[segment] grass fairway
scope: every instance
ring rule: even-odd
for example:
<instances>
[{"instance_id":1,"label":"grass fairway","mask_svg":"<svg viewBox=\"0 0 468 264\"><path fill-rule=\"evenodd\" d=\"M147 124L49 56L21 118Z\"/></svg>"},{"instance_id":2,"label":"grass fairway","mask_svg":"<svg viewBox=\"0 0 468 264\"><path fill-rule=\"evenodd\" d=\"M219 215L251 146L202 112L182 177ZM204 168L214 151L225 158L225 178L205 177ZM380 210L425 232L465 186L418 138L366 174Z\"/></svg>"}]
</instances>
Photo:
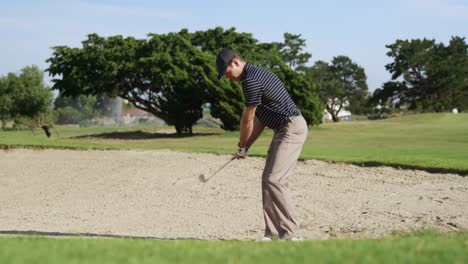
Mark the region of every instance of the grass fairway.
<instances>
[{"instance_id":1,"label":"grass fairway","mask_svg":"<svg viewBox=\"0 0 468 264\"><path fill-rule=\"evenodd\" d=\"M373 121L343 122L338 124L328 124L310 130L308 146L302 151L305 158L311 157L324 160L343 161L358 163L371 164L401 165L410 167L452 169L468 172L468 114L459 115L447 114L421 114L383 120Z\"/></svg>"},{"instance_id":2,"label":"grass fairway","mask_svg":"<svg viewBox=\"0 0 468 264\"><path fill-rule=\"evenodd\" d=\"M270 263L468 263L468 233L464 232L442 234L428 231L379 239L308 241L298 243L275 241L271 243L261 243L250 241L153 240L120 238L110 238L68 237L54 238L34 236L0 236L0 263ZM301 158L372 164L371 163L468 172L468 114L425 114L375 121L359 121L324 124L310 129L308 139ZM161 130L149 127L93 127L89 128L59 127L60 137L47 138L37 129L35 136L29 131L12 131L0 132L0 146L5 148L16 147L88 149L134 149L143 150L158 149L231 154L238 139L238 133L200 127L195 128L196 135L191 137L164 134ZM251 151L251 155L264 156L273 132L268 129Z\"/></svg>"},{"instance_id":3,"label":"grass fairway","mask_svg":"<svg viewBox=\"0 0 468 264\"><path fill-rule=\"evenodd\" d=\"M360 164L377 165L382 164L396 166L468 173L468 114L420 114L375 121L358 121L334 123L329 123L310 128L308 139L303 149L302 158L349 162ZM89 128L59 127L60 137L47 139L41 131L36 130L36 136L29 131L12 131L0 132L0 147L35 147L89 149L166 149L174 150L226 154L233 153L238 140L239 132L225 132L219 129L213 129L201 127L194 128L196 135L191 137L160 133L160 129L144 127L93 127ZM250 151L251 156L265 156L272 134L272 130L267 130Z\"/></svg>"},{"instance_id":4,"label":"grass fairway","mask_svg":"<svg viewBox=\"0 0 468 264\"><path fill-rule=\"evenodd\" d=\"M175 240L117 239L93 238L54 238L23 236L11 237L5 236L0 238L0 263L61 263L235 263L382 263L468 263L468 233L441 234L425 231L406 236L399 236L373 240L340 240L289 242L276 241L269 243L262 243L251 241L209 241Z\"/></svg>"}]
</instances>

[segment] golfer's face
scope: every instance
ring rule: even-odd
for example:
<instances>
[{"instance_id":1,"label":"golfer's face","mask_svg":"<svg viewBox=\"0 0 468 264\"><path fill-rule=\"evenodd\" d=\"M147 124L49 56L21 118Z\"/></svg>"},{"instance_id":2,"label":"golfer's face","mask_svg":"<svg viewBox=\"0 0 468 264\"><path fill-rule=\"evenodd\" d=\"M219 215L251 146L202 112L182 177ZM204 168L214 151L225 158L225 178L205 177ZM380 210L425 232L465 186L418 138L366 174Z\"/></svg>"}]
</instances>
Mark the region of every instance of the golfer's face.
<instances>
[{"instance_id":1,"label":"golfer's face","mask_svg":"<svg viewBox=\"0 0 468 264\"><path fill-rule=\"evenodd\" d=\"M226 69L225 76L228 79L232 81L236 81L240 80L241 72L242 74L242 69L235 59L233 59L228 65Z\"/></svg>"}]
</instances>

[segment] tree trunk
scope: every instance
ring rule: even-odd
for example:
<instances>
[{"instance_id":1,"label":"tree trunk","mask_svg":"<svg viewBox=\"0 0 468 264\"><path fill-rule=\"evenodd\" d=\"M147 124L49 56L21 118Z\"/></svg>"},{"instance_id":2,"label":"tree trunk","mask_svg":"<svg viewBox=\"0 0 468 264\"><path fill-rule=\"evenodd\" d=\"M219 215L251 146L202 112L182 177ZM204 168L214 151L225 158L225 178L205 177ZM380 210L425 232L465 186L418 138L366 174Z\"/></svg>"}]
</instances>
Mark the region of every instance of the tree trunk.
<instances>
[{"instance_id":1,"label":"tree trunk","mask_svg":"<svg viewBox=\"0 0 468 264\"><path fill-rule=\"evenodd\" d=\"M179 135L181 135L183 131L183 126L178 125L180 124L175 124L176 133Z\"/></svg>"},{"instance_id":2,"label":"tree trunk","mask_svg":"<svg viewBox=\"0 0 468 264\"><path fill-rule=\"evenodd\" d=\"M333 111L327 104L326 109L329 114L330 112L330 114L332 118L333 122L338 122L340 121L337 115L337 112Z\"/></svg>"},{"instance_id":3,"label":"tree trunk","mask_svg":"<svg viewBox=\"0 0 468 264\"><path fill-rule=\"evenodd\" d=\"M51 134L49 130L49 127L47 125L43 125L41 128L43 129L47 137L50 138Z\"/></svg>"},{"instance_id":4,"label":"tree trunk","mask_svg":"<svg viewBox=\"0 0 468 264\"><path fill-rule=\"evenodd\" d=\"M189 124L185 119L181 118L179 118L175 123L175 127L178 135L180 135L184 133L188 133L189 135L193 135L193 131L192 124Z\"/></svg>"},{"instance_id":5,"label":"tree trunk","mask_svg":"<svg viewBox=\"0 0 468 264\"><path fill-rule=\"evenodd\" d=\"M331 114L333 122L339 122L340 120L336 114L335 112L334 114L333 110Z\"/></svg>"},{"instance_id":6,"label":"tree trunk","mask_svg":"<svg viewBox=\"0 0 468 264\"><path fill-rule=\"evenodd\" d=\"M1 129L4 130L6 129L6 122L7 124L6 118L0 118L0 122L2 123Z\"/></svg>"}]
</instances>

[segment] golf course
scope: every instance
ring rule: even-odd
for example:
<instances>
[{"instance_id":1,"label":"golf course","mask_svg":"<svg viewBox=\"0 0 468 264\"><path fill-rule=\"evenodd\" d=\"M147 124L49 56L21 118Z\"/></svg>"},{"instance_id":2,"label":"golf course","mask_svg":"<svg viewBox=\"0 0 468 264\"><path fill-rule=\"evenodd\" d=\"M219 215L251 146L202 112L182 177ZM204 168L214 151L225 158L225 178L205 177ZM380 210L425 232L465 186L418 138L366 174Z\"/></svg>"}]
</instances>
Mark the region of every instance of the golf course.
<instances>
[{"instance_id":1,"label":"golf course","mask_svg":"<svg viewBox=\"0 0 468 264\"><path fill-rule=\"evenodd\" d=\"M273 131L266 130L251 149L247 160L234 160L207 183L199 182L199 174L210 175L228 161L235 152L239 133L199 126L194 127L194 135L177 135L172 127L131 126L127 127L102 126L98 127L56 126L50 139L42 131L8 129L0 133L0 263L170 263L178 262L219 263L301 263L320 262L373 263L466 263L468 259L468 152L468 114L439 113L395 116L387 119L346 121L309 127L309 134L290 184L293 200L298 210L305 242L275 241L264 243L254 241L262 236L263 222L261 210L261 173Z\"/></svg>"},{"instance_id":2,"label":"golf course","mask_svg":"<svg viewBox=\"0 0 468 264\"><path fill-rule=\"evenodd\" d=\"M468 11L468 1L368 1L167 1L87 0L47 1L2 1L0 23L0 105L0 264L149 263L282 263L468 263Z\"/></svg>"}]
</instances>

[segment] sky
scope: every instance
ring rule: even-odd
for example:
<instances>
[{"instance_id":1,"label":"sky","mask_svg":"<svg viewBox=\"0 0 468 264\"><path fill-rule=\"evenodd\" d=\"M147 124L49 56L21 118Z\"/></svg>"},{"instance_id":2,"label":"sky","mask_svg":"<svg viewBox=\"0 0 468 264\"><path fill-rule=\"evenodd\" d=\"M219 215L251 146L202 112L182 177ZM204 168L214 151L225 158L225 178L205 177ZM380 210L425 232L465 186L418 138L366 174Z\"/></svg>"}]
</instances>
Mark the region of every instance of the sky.
<instances>
[{"instance_id":1,"label":"sky","mask_svg":"<svg viewBox=\"0 0 468 264\"><path fill-rule=\"evenodd\" d=\"M350 57L354 62L363 67L366 72L369 91L373 91L391 78L384 66L392 61L386 54L388 50L385 46L393 43L398 39L416 39L429 38L447 44L453 35L468 38L468 0L360 0L344 1L332 0L322 1L290 0L286 1L268 0L207 1L149 0L72 0L14 1L0 0L0 76L4 76L10 72L17 73L25 66L37 65L44 70L49 66L45 61L53 55L51 47L63 45L74 47L81 47L81 43L89 33L96 33L102 36L120 35L146 38L148 33L162 34L187 29L191 32L210 29L220 26L226 29L235 27L237 32L251 33L260 42L282 42L284 33L300 34L306 41L306 51L313 55L308 65L311 66L318 60L329 62L336 56L343 55ZM45 75L47 85L52 85L50 77Z\"/></svg>"}]
</instances>

